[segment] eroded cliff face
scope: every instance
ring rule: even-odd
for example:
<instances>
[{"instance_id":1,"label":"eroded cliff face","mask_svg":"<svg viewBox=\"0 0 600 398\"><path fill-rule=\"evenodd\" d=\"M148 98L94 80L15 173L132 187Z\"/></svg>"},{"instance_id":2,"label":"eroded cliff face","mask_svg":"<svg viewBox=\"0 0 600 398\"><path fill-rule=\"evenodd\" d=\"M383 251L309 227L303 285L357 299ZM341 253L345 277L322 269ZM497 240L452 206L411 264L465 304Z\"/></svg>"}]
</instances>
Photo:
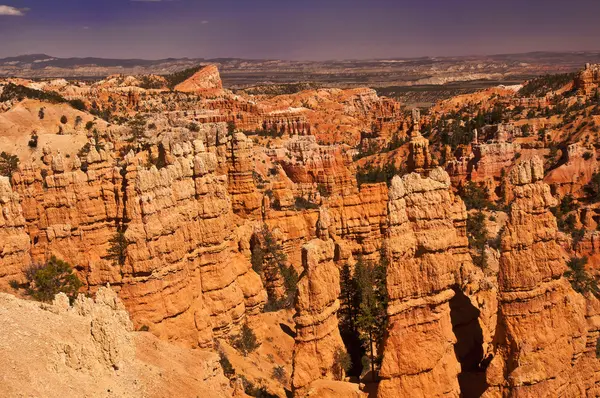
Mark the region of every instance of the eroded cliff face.
<instances>
[{"instance_id":1,"label":"eroded cliff face","mask_svg":"<svg viewBox=\"0 0 600 398\"><path fill-rule=\"evenodd\" d=\"M448 174L438 168L432 170L427 178L415 173L393 179L389 194L389 226L387 244L391 256L387 279L390 302L388 309L389 320L388 335L384 347L378 394L379 398L405 396L419 397L460 396L460 389L458 378L461 367L455 351L456 338L451 317L452 301L455 296L455 290L461 281L460 275L473 267L464 228L466 217L466 210L461 200L452 194Z\"/></svg>"},{"instance_id":2,"label":"eroded cliff face","mask_svg":"<svg viewBox=\"0 0 600 398\"><path fill-rule=\"evenodd\" d=\"M129 311L136 327L146 326L159 337L192 345L209 346L214 336L226 335L247 317L260 311L267 297L259 277L254 271L240 241L242 237L228 192L227 177L217 173L217 155L206 151L202 142L197 140L192 143L175 144L168 156L170 164L158 170L154 165L150 169L138 158L128 154L122 166L118 166L108 149L98 152L93 145L85 161L88 169L82 172L80 159L67 160L58 154L47 154L47 168L26 167L14 177L15 188L22 200L20 208L17 193L7 197L4 218L8 220L0 231L8 236L2 267L6 272L3 283L13 278L21 281L29 252L35 261L43 262L51 254L71 262L91 291L108 282L115 286ZM125 251L126 260L121 264L108 258L109 241L119 232L123 232L127 247ZM30 239L30 250L23 249ZM19 257L21 261L16 269L16 262Z\"/></svg>"},{"instance_id":3,"label":"eroded cliff face","mask_svg":"<svg viewBox=\"0 0 600 398\"><path fill-rule=\"evenodd\" d=\"M8 283L12 280L17 280L21 278L22 270L28 266L31 262L29 251L30 242L25 227L25 220L23 216L19 195L12 191L9 179L6 177L0 177L0 265L0 290L4 290L8 289Z\"/></svg>"},{"instance_id":4,"label":"eroded cliff face","mask_svg":"<svg viewBox=\"0 0 600 398\"><path fill-rule=\"evenodd\" d=\"M296 304L296 314L294 318L296 325L296 337L294 349L292 383L295 396L304 396L310 384L316 380L325 379L334 379L334 355L337 350L345 351L344 344L339 333L337 313L340 305L338 300L340 289L339 269L333 261L335 245L331 240L326 241L315 239L306 244L303 248L302 254L304 271L299 282Z\"/></svg>"},{"instance_id":5,"label":"eroded cliff face","mask_svg":"<svg viewBox=\"0 0 600 398\"><path fill-rule=\"evenodd\" d=\"M266 297L259 277L251 268L249 261L238 249L239 245L236 239L236 223L227 191L226 177L214 174L217 164L215 155L205 151L201 142L197 141L192 145L183 145L182 156L175 158L174 163L160 170L153 168L147 170L131 163L127 168L125 178L127 200L126 215L128 222L125 235L130 244L128 248L129 261L123 269L126 277L121 293L126 305L130 305L133 318L137 325L149 324L151 330L172 339L182 339L206 346L212 339L212 332L218 336L230 331L233 326L240 323L245 315L259 312Z\"/></svg>"},{"instance_id":6,"label":"eroded cliff face","mask_svg":"<svg viewBox=\"0 0 600 398\"><path fill-rule=\"evenodd\" d=\"M596 315L597 300L591 296L585 297L575 292L563 275L566 269L564 255L558 243L556 221L548 207L555 205L555 199L551 196L549 186L543 183L543 163L538 157L515 166L509 178L514 186L514 196L509 219L502 237L499 277L499 295L498 326L496 334L496 351L487 371L487 380L490 386L486 392L486 397L583 396L595 396L596 392L598 361L594 358L595 336L597 336Z\"/></svg>"}]
</instances>

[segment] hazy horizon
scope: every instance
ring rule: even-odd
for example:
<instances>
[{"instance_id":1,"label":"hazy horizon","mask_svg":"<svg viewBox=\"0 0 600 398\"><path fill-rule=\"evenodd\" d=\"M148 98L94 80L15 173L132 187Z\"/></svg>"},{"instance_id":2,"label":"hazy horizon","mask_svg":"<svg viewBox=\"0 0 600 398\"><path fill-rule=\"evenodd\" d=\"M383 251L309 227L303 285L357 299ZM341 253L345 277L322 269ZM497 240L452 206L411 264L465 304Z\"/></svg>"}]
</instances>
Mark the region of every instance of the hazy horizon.
<instances>
[{"instance_id":1,"label":"hazy horizon","mask_svg":"<svg viewBox=\"0 0 600 398\"><path fill-rule=\"evenodd\" d=\"M16 56L20 54L47 54L58 58L87 57L122 59L215 58L265 59L316 61L495 55L534 52L569 52L596 51L600 30L595 17L600 10L600 2L580 0L565 12L565 2L533 0L526 3L514 0L502 2L474 0L448 1L437 0L409 1L375 0L332 0L325 2L310 0L299 2L222 0L205 4L196 0L105 0L101 2L74 0L0 0L0 57Z\"/></svg>"}]
</instances>

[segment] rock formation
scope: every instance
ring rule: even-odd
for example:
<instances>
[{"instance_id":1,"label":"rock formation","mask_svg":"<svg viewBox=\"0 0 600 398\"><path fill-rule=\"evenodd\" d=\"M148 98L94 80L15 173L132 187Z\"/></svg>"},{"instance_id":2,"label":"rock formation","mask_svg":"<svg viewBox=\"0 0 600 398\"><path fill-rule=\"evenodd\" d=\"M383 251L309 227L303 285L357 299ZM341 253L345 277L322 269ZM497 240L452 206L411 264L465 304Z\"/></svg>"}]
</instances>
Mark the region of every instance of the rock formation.
<instances>
[{"instance_id":1,"label":"rock formation","mask_svg":"<svg viewBox=\"0 0 600 398\"><path fill-rule=\"evenodd\" d=\"M20 201L19 195L12 191L9 179L6 177L0 177L0 265L0 289L5 291L8 287L8 283L12 280L18 280L22 278L22 270L26 268L31 262L29 250L30 241L25 229L25 222Z\"/></svg>"},{"instance_id":2,"label":"rock formation","mask_svg":"<svg viewBox=\"0 0 600 398\"><path fill-rule=\"evenodd\" d=\"M598 361L591 367L587 358L596 355L588 340L587 305L583 296L574 292L569 283L563 276L566 269L563 255L557 240L557 229L555 217L547 210L556 203L551 195L549 186L542 182L544 165L538 157L518 165L510 174L511 183L515 186L515 198L512 204L509 220L502 236L499 281L499 312L496 336L496 351L487 371L487 380L490 386L486 392L486 397L509 396L592 396L586 391L595 386L595 377L589 379L585 375L598 367Z\"/></svg>"},{"instance_id":3,"label":"rock formation","mask_svg":"<svg viewBox=\"0 0 600 398\"><path fill-rule=\"evenodd\" d=\"M217 96L222 94L223 90L223 86L217 66L213 65L209 65L197 71L193 76L181 83L175 86L174 90L177 91L189 93L193 93L203 95Z\"/></svg>"},{"instance_id":4,"label":"rock formation","mask_svg":"<svg viewBox=\"0 0 600 398\"><path fill-rule=\"evenodd\" d=\"M455 354L456 337L453 331L453 322L451 315L456 288L460 281L460 275L473 267L465 234L466 211L463 202L451 193L449 176L441 168L432 169L427 179L416 173L394 178L389 193L389 226L387 243L391 256L387 279L390 301L388 309L389 323L380 375L382 379L378 391L379 398L405 396L417 397L460 396L458 376L461 371L461 366Z\"/></svg>"},{"instance_id":5,"label":"rock formation","mask_svg":"<svg viewBox=\"0 0 600 398\"><path fill-rule=\"evenodd\" d=\"M180 396L231 397L232 391L218 363L218 356L213 353L179 348L160 341L150 334L132 332L132 324L125 309L114 292L106 288L100 288L94 300L80 296L71 307L68 298L62 294L57 296L53 304L47 305L21 300L9 295L0 293L0 332L3 336L0 349L3 365L0 369L0 395L8 397L23 396L100 397L104 396L149 397Z\"/></svg>"},{"instance_id":6,"label":"rock formation","mask_svg":"<svg viewBox=\"0 0 600 398\"><path fill-rule=\"evenodd\" d=\"M575 79L575 89L577 89L580 94L587 95L592 94L594 90L598 88L598 84L600 83L600 65L596 64L589 64L589 63L585 65L585 68L578 73Z\"/></svg>"},{"instance_id":7,"label":"rock formation","mask_svg":"<svg viewBox=\"0 0 600 398\"><path fill-rule=\"evenodd\" d=\"M334 243L330 241L324 241L317 239L311 241L304 246L302 254L304 271L299 282L295 318L297 335L294 349L292 383L295 396L304 396L307 392L307 388L313 381L321 379L333 379L334 355L337 350L345 350L339 331L337 313L340 305L338 299L340 292L339 270L333 261L334 253Z\"/></svg>"}]
</instances>

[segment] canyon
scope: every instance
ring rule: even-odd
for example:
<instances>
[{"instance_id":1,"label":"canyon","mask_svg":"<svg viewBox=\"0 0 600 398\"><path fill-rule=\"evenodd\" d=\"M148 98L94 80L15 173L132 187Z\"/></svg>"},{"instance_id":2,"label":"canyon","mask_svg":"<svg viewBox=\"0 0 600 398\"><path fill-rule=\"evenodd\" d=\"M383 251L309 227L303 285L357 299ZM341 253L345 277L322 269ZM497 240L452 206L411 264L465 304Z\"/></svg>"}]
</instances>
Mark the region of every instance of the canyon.
<instances>
[{"instance_id":1,"label":"canyon","mask_svg":"<svg viewBox=\"0 0 600 398\"><path fill-rule=\"evenodd\" d=\"M600 307L598 237L600 190L598 65L586 65L577 75L534 78L517 87L496 87L447 99L419 112L370 88L310 87L295 93L274 94L233 91L223 81L217 64L164 75L113 75L97 81L9 78L0 81L0 313L2 317L0 355L8 361L0 370L0 393L7 396L29 395L104 396L105 391L117 396L474 397L590 397L600 395ZM33 302L31 292L42 287L31 278L54 258L66 261L81 284L70 298L64 292L47 302ZM361 270L381 278L374 284Z\"/></svg>"}]
</instances>

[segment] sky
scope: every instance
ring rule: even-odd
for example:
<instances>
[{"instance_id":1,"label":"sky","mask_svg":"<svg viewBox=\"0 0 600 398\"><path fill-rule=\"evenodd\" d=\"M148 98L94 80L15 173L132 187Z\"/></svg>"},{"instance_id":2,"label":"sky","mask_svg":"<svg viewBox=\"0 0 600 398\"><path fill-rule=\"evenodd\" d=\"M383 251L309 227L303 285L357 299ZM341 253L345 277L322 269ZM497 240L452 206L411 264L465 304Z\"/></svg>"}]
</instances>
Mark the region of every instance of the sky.
<instances>
[{"instance_id":1,"label":"sky","mask_svg":"<svg viewBox=\"0 0 600 398\"><path fill-rule=\"evenodd\" d=\"M211 58L225 57L312 60L348 59L495 54L535 51L573 51L600 50L600 0L590 0L300 0L0 0L0 57L39 53L60 57L84 57L161 59L170 57Z\"/></svg>"}]
</instances>

